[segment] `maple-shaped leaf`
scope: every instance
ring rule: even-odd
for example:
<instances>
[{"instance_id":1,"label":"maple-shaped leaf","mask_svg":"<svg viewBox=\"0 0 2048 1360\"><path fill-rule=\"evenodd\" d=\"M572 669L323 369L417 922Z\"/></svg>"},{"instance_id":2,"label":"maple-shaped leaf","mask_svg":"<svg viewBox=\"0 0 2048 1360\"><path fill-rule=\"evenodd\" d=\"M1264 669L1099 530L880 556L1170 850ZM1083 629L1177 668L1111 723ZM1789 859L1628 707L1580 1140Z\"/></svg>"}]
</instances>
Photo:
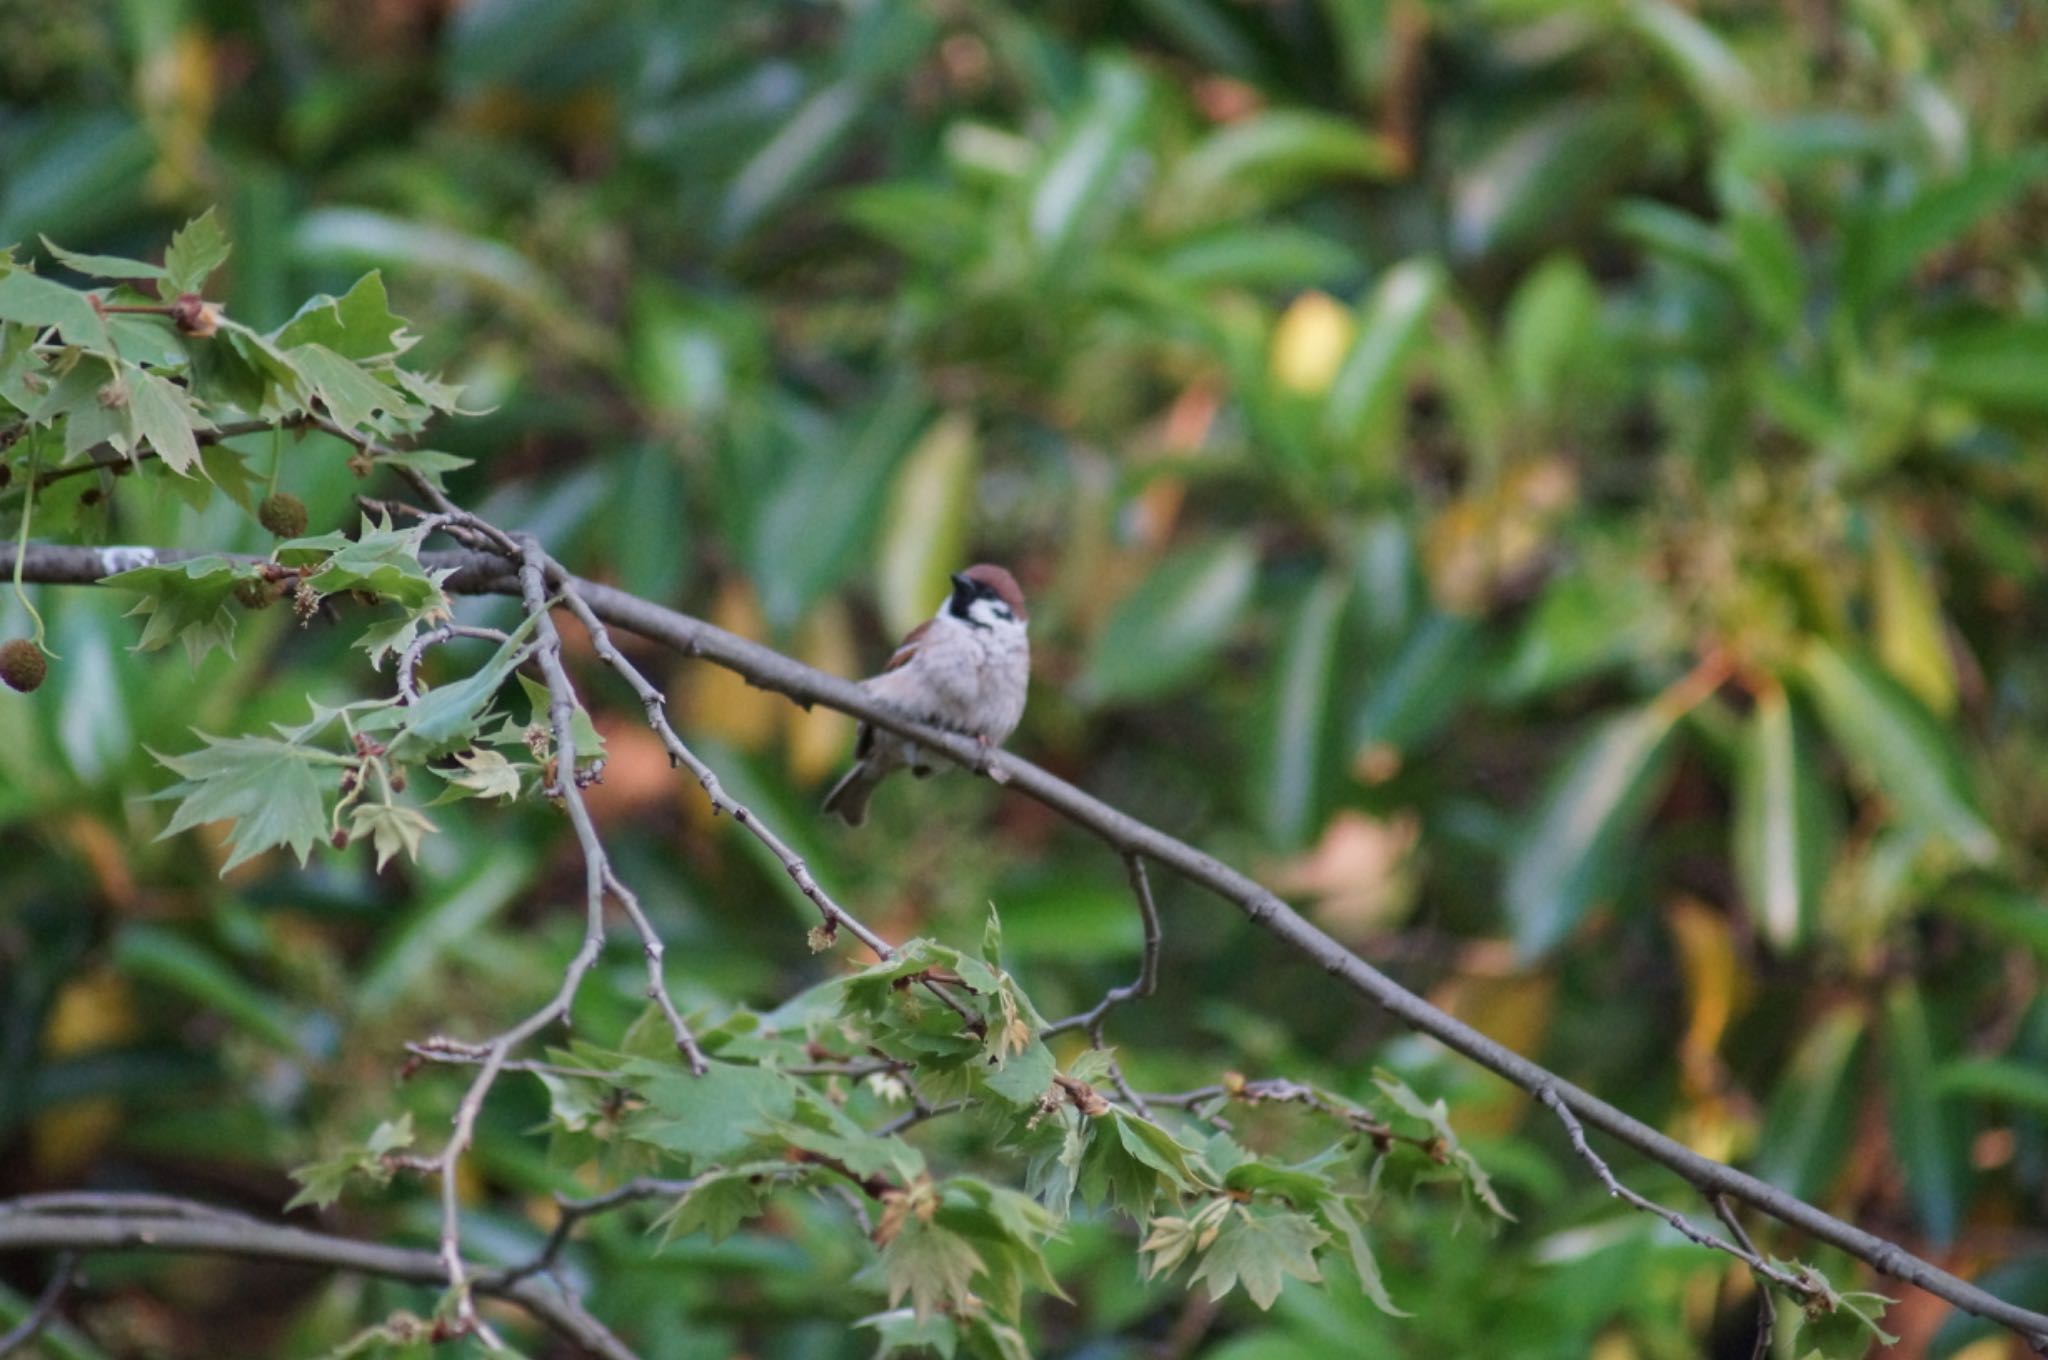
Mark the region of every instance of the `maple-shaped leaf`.
<instances>
[{"instance_id":1,"label":"maple-shaped leaf","mask_svg":"<svg viewBox=\"0 0 2048 1360\"><path fill-rule=\"evenodd\" d=\"M352 810L350 833L358 840L369 836L374 849L377 869L380 873L392 856L402 850L408 858L417 861L422 837L437 830L431 822L417 810L403 805L367 803L358 805Z\"/></svg>"},{"instance_id":2,"label":"maple-shaped leaf","mask_svg":"<svg viewBox=\"0 0 2048 1360\"><path fill-rule=\"evenodd\" d=\"M223 739L199 733L206 746L184 755L150 754L184 780L154 797L180 800L179 807L159 840L204 823L224 820L233 822L229 837L231 852L221 872L226 873L259 852L280 845L290 847L303 865L314 842L325 837L328 824L322 810L322 785L329 776L338 785L343 759L323 750L262 737Z\"/></svg>"},{"instance_id":3,"label":"maple-shaped leaf","mask_svg":"<svg viewBox=\"0 0 2048 1360\"><path fill-rule=\"evenodd\" d=\"M776 1179L791 1171L787 1162L759 1161L704 1175L655 1224L665 1229L664 1242L702 1232L715 1244L732 1235L741 1223L760 1214Z\"/></svg>"},{"instance_id":4,"label":"maple-shaped leaf","mask_svg":"<svg viewBox=\"0 0 2048 1360\"><path fill-rule=\"evenodd\" d=\"M1234 1287L1241 1286L1256 1305L1267 1310L1278 1297L1287 1276L1313 1283L1322 1280L1314 1252L1330 1237L1306 1215L1290 1211L1262 1211L1242 1205L1223 1222L1213 1242L1202 1254L1191 1281L1205 1284L1212 1299L1220 1300Z\"/></svg>"},{"instance_id":5,"label":"maple-shaped leaf","mask_svg":"<svg viewBox=\"0 0 2048 1360\"><path fill-rule=\"evenodd\" d=\"M985 1267L968 1239L948 1229L912 1216L880 1255L889 1301L893 1307L909 1296L915 1314L922 1319L963 1306L971 1298L970 1283Z\"/></svg>"},{"instance_id":6,"label":"maple-shaped leaf","mask_svg":"<svg viewBox=\"0 0 2048 1360\"><path fill-rule=\"evenodd\" d=\"M385 1156L410 1146L414 1138L411 1112L405 1112L395 1119L380 1123L365 1143L345 1149L328 1158L292 1169L289 1174L302 1187L285 1206L287 1210L305 1205L324 1208L334 1203L350 1178L365 1178L380 1186L389 1182L393 1170L384 1160Z\"/></svg>"},{"instance_id":7,"label":"maple-shaped leaf","mask_svg":"<svg viewBox=\"0 0 2048 1360\"><path fill-rule=\"evenodd\" d=\"M128 615L148 618L134 649L143 652L159 649L175 639L184 642L189 660L195 664L216 646L231 652L236 620L229 604L238 585L254 578L254 572L215 554L172 563L135 568L104 578L102 584L142 594Z\"/></svg>"},{"instance_id":8,"label":"maple-shaped leaf","mask_svg":"<svg viewBox=\"0 0 2048 1360\"><path fill-rule=\"evenodd\" d=\"M166 252L159 283L159 295L167 302L186 292L202 292L208 279L229 257L230 245L217 219L215 209L210 207L175 233Z\"/></svg>"},{"instance_id":9,"label":"maple-shaped leaf","mask_svg":"<svg viewBox=\"0 0 2048 1360\"><path fill-rule=\"evenodd\" d=\"M703 1075L692 1075L665 1064L637 1060L627 1065L624 1075L635 1080L648 1104L633 1114L626 1125L631 1137L682 1157L695 1168L727 1160L764 1135L773 1123L787 1118L795 1109L800 1086L796 1080L774 1069L713 1061Z\"/></svg>"}]
</instances>

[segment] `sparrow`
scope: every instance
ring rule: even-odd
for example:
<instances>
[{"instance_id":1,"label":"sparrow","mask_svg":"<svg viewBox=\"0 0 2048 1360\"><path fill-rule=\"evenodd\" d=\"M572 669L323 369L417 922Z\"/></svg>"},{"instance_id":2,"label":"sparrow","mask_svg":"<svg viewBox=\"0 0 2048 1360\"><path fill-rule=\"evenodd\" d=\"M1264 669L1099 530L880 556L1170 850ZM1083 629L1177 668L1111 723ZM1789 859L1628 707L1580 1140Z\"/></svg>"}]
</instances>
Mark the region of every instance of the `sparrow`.
<instances>
[{"instance_id":1,"label":"sparrow","mask_svg":"<svg viewBox=\"0 0 2048 1360\"><path fill-rule=\"evenodd\" d=\"M913 629L894 652L883 672L862 682L862 687L878 701L924 723L974 736L985 746L998 745L1016 729L1025 705L1029 674L1028 617L1022 595L1011 573L1000 565L978 564L951 576L952 591L934 617ZM929 756L912 741L864 723L859 727L853 767L828 792L822 807L856 828L865 822L869 798L881 779L904 767L921 779L932 771Z\"/></svg>"}]
</instances>

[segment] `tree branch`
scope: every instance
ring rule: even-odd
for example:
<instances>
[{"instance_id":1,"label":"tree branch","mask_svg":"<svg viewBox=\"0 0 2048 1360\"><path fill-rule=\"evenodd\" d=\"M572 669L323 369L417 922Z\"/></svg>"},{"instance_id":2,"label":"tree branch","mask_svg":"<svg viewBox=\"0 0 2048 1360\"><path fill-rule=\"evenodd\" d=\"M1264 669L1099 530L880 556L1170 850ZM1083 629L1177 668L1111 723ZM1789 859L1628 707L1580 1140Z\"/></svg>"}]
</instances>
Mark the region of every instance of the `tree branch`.
<instances>
[{"instance_id":1,"label":"tree branch","mask_svg":"<svg viewBox=\"0 0 2048 1360\"><path fill-rule=\"evenodd\" d=\"M1123 854L1143 856L1216 894L1322 971L1408 1026L1683 1177L1704 1197L1726 1196L1853 1256L1879 1272L2019 1333L2038 1351L2048 1352L2048 1316L2012 1304L1876 1236L1741 1171L1704 1157L1425 1001L1347 950L1254 879L1010 753L984 750L969 737L924 726L881 704L852 681L823 672L701 620L604 585L565 575L560 579L605 623L733 671L755 685L805 704L822 704L908 738L1045 805ZM137 562L136 551L37 545L27 551L24 580L87 583ZM519 594L516 563L484 553L421 554L423 566L452 571L445 588L464 593ZM166 552L139 559L169 561L201 554Z\"/></svg>"},{"instance_id":2,"label":"tree branch","mask_svg":"<svg viewBox=\"0 0 2048 1360\"><path fill-rule=\"evenodd\" d=\"M435 1286L452 1283L444 1262L438 1252L371 1243L260 1221L202 1204L151 1195L77 1194L0 1201L0 1251L39 1250L91 1253L140 1250L227 1255L248 1259L281 1261ZM571 1298L538 1279L499 1280L490 1275L469 1273L475 1291L515 1303L561 1337L601 1360L637 1360L636 1354Z\"/></svg>"}]
</instances>

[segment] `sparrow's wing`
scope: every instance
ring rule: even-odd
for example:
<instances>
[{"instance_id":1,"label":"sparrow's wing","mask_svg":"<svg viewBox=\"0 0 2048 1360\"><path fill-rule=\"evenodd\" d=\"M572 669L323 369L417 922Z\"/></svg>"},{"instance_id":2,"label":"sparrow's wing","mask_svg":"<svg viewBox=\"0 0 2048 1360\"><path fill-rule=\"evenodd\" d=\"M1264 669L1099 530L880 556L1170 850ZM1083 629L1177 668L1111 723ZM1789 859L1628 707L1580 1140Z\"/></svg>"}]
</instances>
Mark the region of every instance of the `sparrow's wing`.
<instances>
[{"instance_id":1,"label":"sparrow's wing","mask_svg":"<svg viewBox=\"0 0 2048 1360\"><path fill-rule=\"evenodd\" d=\"M933 620L926 620L915 627L904 637L884 668L884 673L896 670L909 663L916 653L921 640L932 626Z\"/></svg>"},{"instance_id":2,"label":"sparrow's wing","mask_svg":"<svg viewBox=\"0 0 2048 1360\"><path fill-rule=\"evenodd\" d=\"M932 625L932 620L926 620L912 629L902 640L884 668L882 676L899 670L910 662L917 652L922 639ZM865 759L872 749L875 733L872 727L863 722L859 728L855 751L857 759ZM874 688L887 690L887 684Z\"/></svg>"}]
</instances>

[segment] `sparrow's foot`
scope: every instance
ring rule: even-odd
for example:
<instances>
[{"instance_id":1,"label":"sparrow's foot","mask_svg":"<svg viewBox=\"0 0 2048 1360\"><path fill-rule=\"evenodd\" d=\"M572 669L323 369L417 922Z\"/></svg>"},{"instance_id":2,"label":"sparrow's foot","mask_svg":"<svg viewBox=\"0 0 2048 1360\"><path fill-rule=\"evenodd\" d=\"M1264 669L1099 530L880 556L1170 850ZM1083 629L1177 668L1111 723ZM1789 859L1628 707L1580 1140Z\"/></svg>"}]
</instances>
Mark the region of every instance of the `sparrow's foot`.
<instances>
[{"instance_id":1,"label":"sparrow's foot","mask_svg":"<svg viewBox=\"0 0 2048 1360\"><path fill-rule=\"evenodd\" d=\"M993 763L994 744L986 733L976 733L975 738L978 749L977 758L973 768L976 773L989 778L993 783L1004 784L1008 783L1008 774Z\"/></svg>"}]
</instances>

